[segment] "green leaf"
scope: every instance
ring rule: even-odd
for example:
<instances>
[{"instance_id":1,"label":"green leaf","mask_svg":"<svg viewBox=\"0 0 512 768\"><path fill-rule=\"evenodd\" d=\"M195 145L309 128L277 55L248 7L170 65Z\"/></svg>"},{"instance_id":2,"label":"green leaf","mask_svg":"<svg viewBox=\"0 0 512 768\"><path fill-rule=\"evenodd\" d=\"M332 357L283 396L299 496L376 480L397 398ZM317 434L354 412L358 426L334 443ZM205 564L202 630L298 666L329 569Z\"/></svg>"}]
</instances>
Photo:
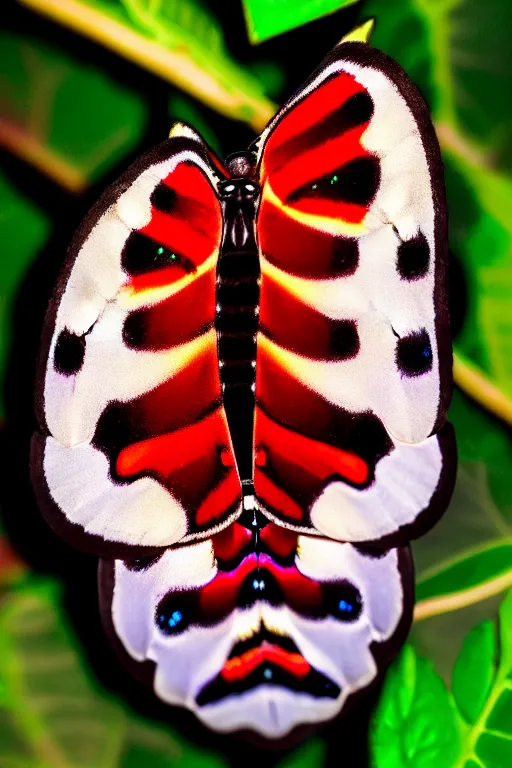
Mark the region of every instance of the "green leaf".
<instances>
[{"instance_id":1,"label":"green leaf","mask_svg":"<svg viewBox=\"0 0 512 768\"><path fill-rule=\"evenodd\" d=\"M506 768L512 764L512 589L501 603L499 615L501 656L498 662L494 626L488 622L482 623L471 631L464 642L453 676L453 697L446 689L428 662L418 658L410 646L406 646L401 655L388 672L380 701L372 721L371 736L372 764L374 768L401 768L408 766L419 768Z\"/></svg>"},{"instance_id":2,"label":"green leaf","mask_svg":"<svg viewBox=\"0 0 512 768\"><path fill-rule=\"evenodd\" d=\"M207 4L194 0L77 0L63 10L62 0L20 0L23 4L89 37L164 79L230 118L245 121L260 132L274 114L276 108L267 98L259 81L232 59L224 45L221 28Z\"/></svg>"},{"instance_id":3,"label":"green leaf","mask_svg":"<svg viewBox=\"0 0 512 768\"><path fill-rule=\"evenodd\" d=\"M475 632L480 631L480 663L485 666L486 672L477 671L474 664L478 664L477 647L471 647L475 642L476 634L470 635L463 647L458 663L461 667L460 674L465 664L467 676L477 673L480 678L480 686L469 681L463 686L457 681L456 701L463 717L470 711L472 724L471 728L462 728L463 738L461 755L453 768L465 768L473 762L486 768L503 768L512 764L512 589L501 603L499 619L501 656L496 669L496 661L494 657L494 644L488 636L482 643L482 639L489 630L477 627ZM468 697L476 695L478 707ZM488 696L482 697L484 687L487 688ZM493 682L489 686L489 676Z\"/></svg>"},{"instance_id":4,"label":"green leaf","mask_svg":"<svg viewBox=\"0 0 512 768\"><path fill-rule=\"evenodd\" d=\"M101 698L77 657L76 649L69 643L69 633L64 616L57 607L58 595L52 586L35 584L19 593L15 592L5 601L0 616L0 679L4 690L0 705L0 765L4 766L25 764L39 768L109 768L116 764L124 732L124 716L118 706Z\"/></svg>"},{"instance_id":5,"label":"green leaf","mask_svg":"<svg viewBox=\"0 0 512 768\"><path fill-rule=\"evenodd\" d=\"M398 659L388 672L382 694L373 719L371 729L371 743L372 765L376 768L451 768L459 752L459 733L452 699L428 660L417 657L412 647L406 645Z\"/></svg>"},{"instance_id":6,"label":"green leaf","mask_svg":"<svg viewBox=\"0 0 512 768\"><path fill-rule=\"evenodd\" d=\"M490 691L495 672L494 664L495 660L496 646L495 628L493 622L487 621L476 626L465 639L462 649L454 669L452 685L452 690L456 705L464 718L469 723L474 723L480 714Z\"/></svg>"},{"instance_id":7,"label":"green leaf","mask_svg":"<svg viewBox=\"0 0 512 768\"><path fill-rule=\"evenodd\" d=\"M49 232L49 222L33 204L21 196L9 183L6 178L0 175L0 239L4 256L0 261L0 380L3 380L10 345L11 331L11 317L15 293L23 277ZM0 394L0 419L4 413L3 399Z\"/></svg>"},{"instance_id":8,"label":"green leaf","mask_svg":"<svg viewBox=\"0 0 512 768\"><path fill-rule=\"evenodd\" d=\"M79 191L115 164L136 145L141 136L145 120L145 110L140 98L93 67L84 66L59 50L22 34L0 33L0 59L2 63L2 76L0 80L0 144L23 158L72 191Z\"/></svg>"},{"instance_id":9,"label":"green leaf","mask_svg":"<svg viewBox=\"0 0 512 768\"><path fill-rule=\"evenodd\" d=\"M359 0L295 0L291 2L287 0L243 0L244 9L250 42L254 44L283 33L321 17L332 13L346 6L353 4Z\"/></svg>"}]
</instances>

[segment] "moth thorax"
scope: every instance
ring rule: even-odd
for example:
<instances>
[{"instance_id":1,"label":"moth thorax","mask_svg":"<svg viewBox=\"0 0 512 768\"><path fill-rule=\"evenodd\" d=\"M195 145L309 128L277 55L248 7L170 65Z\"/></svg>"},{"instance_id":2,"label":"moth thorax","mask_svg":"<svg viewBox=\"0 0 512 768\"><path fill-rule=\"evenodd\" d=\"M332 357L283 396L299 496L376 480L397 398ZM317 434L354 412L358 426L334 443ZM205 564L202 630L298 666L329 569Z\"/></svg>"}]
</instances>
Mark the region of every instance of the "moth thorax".
<instances>
[{"instance_id":1,"label":"moth thorax","mask_svg":"<svg viewBox=\"0 0 512 768\"><path fill-rule=\"evenodd\" d=\"M254 177L256 169L256 163L254 155L251 152L245 151L231 154L226 158L225 165L232 179L235 178L249 179Z\"/></svg>"}]
</instances>

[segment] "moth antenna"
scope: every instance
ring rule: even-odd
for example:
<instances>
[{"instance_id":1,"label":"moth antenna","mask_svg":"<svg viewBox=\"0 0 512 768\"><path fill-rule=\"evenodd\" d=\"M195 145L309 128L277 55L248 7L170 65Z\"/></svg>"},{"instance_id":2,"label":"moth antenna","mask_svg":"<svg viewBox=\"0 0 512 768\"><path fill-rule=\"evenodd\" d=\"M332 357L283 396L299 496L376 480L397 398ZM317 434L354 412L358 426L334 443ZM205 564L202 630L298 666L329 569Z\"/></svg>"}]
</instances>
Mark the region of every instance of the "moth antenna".
<instances>
[{"instance_id":1,"label":"moth antenna","mask_svg":"<svg viewBox=\"0 0 512 768\"><path fill-rule=\"evenodd\" d=\"M369 43L375 27L375 18L371 18L352 30L343 37L338 44L339 45L346 42L354 42L352 41Z\"/></svg>"}]
</instances>

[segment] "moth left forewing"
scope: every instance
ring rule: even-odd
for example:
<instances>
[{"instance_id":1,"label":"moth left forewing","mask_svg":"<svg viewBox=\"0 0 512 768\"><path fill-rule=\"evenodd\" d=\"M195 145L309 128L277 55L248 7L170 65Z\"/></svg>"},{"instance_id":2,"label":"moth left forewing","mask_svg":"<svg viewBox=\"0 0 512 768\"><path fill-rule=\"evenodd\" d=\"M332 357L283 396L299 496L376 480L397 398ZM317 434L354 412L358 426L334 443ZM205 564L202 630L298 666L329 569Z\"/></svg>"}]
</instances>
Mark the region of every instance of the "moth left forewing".
<instances>
[{"instance_id":1,"label":"moth left forewing","mask_svg":"<svg viewBox=\"0 0 512 768\"><path fill-rule=\"evenodd\" d=\"M440 512L440 484L450 492L451 480L443 469L444 460L453 459L453 448L442 447L435 434L444 423L451 387L451 354L446 296L446 214L440 153L426 105L399 65L363 43L339 44L305 85L277 115L262 136L258 152L263 193L257 223L262 274L257 388L255 489L263 508L290 527L313 526L324 534L355 541L384 539L418 522L416 534ZM417 487L396 477L404 470L417 480ZM373 514L366 511L373 486ZM426 456L430 464L427 472L419 467Z\"/></svg>"},{"instance_id":2,"label":"moth left forewing","mask_svg":"<svg viewBox=\"0 0 512 768\"><path fill-rule=\"evenodd\" d=\"M74 544L101 554L121 554L131 548L156 548L207 535L211 530L228 523L240 510L240 487L221 399L214 324L216 266L222 234L222 216L214 173L204 143L190 135L176 135L141 158L104 195L85 220L75 238L47 316L38 387L38 414L42 432L34 437L32 469L37 492L50 524Z\"/></svg>"}]
</instances>

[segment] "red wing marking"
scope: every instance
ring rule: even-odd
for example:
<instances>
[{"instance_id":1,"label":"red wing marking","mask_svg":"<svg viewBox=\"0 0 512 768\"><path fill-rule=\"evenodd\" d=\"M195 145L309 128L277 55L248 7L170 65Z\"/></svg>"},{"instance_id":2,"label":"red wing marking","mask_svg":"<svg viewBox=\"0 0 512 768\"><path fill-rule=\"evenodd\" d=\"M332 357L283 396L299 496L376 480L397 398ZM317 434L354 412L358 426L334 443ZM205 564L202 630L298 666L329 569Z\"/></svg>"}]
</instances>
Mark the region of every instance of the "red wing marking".
<instances>
[{"instance_id":1,"label":"red wing marking","mask_svg":"<svg viewBox=\"0 0 512 768\"><path fill-rule=\"evenodd\" d=\"M368 467L365 461L355 454L309 438L279 424L268 417L261 409L257 407L256 414L257 432L260 442L256 447L264 449L267 457L266 464L271 463L278 457L288 462L296 465L298 469L306 470L315 475L322 481L332 476L338 476L354 484L363 485L368 478Z\"/></svg>"},{"instance_id":2,"label":"red wing marking","mask_svg":"<svg viewBox=\"0 0 512 768\"><path fill-rule=\"evenodd\" d=\"M357 267L359 258L356 239L336 238L325 232L308 227L288 216L286 212L265 201L261 206L258 218L258 229L260 248L267 261L292 275L316 279L328 279L353 273Z\"/></svg>"},{"instance_id":3,"label":"red wing marking","mask_svg":"<svg viewBox=\"0 0 512 768\"><path fill-rule=\"evenodd\" d=\"M278 565L268 554L249 554L233 571L223 571L219 570L215 578L202 588L200 594L200 609L202 614L206 616L212 621L217 620L229 614L238 603L238 597L243 583L250 574L257 573L264 577L265 572L270 573L274 578L282 594L282 601L295 610L317 613L322 603L321 584L301 574L295 566L286 567Z\"/></svg>"},{"instance_id":4,"label":"red wing marking","mask_svg":"<svg viewBox=\"0 0 512 768\"><path fill-rule=\"evenodd\" d=\"M269 551L279 557L289 557L296 550L297 544L297 533L285 528L283 528L273 523L269 523L261 530L260 535L261 539L264 543Z\"/></svg>"},{"instance_id":5,"label":"red wing marking","mask_svg":"<svg viewBox=\"0 0 512 768\"><path fill-rule=\"evenodd\" d=\"M279 128L271 133L265 148L265 161L269 174L282 164L284 159L288 158L290 151L290 142L296 141L298 136L312 128L317 130L319 125L343 105L352 96L365 90L350 74L342 73L325 82L320 88L307 95L290 110L279 122ZM283 158L283 150L288 150Z\"/></svg>"},{"instance_id":6,"label":"red wing marking","mask_svg":"<svg viewBox=\"0 0 512 768\"><path fill-rule=\"evenodd\" d=\"M291 653L278 646L264 642L261 646L247 651L240 656L228 659L221 671L222 677L228 682L238 681L246 677L264 662L273 663L279 666L290 674L297 678L305 677L309 672L311 668L309 664L303 656L297 653Z\"/></svg>"},{"instance_id":7,"label":"red wing marking","mask_svg":"<svg viewBox=\"0 0 512 768\"><path fill-rule=\"evenodd\" d=\"M373 157L361 146L361 137L367 126L363 125L306 152L287 163L283 168L269 175L269 182L274 193L281 202L303 212L311 213L328 218L340 218L349 223L360 223L368 211L368 206L344 202L327 200L323 197L315 198L294 199L297 190L321 177L334 172L353 160Z\"/></svg>"},{"instance_id":8,"label":"red wing marking","mask_svg":"<svg viewBox=\"0 0 512 768\"><path fill-rule=\"evenodd\" d=\"M201 527L210 525L236 503L239 497L239 482L230 447L226 442L226 426L224 414L218 409L205 418L179 430L127 446L120 452L115 467L119 476L126 478L148 474L155 475L183 502L187 501L187 506L192 506L193 488L210 488L206 496L200 503L195 512L195 526ZM223 463L219 469L218 457L221 451L230 455L231 461L230 467Z\"/></svg>"},{"instance_id":9,"label":"red wing marking","mask_svg":"<svg viewBox=\"0 0 512 768\"><path fill-rule=\"evenodd\" d=\"M125 322L124 335L125 342L132 348L139 349L163 350L185 343L213 326L213 319L215 312L215 292L214 269L203 274L170 297L149 308L140 309L131 313Z\"/></svg>"},{"instance_id":10,"label":"red wing marking","mask_svg":"<svg viewBox=\"0 0 512 768\"><path fill-rule=\"evenodd\" d=\"M215 557L219 560L226 562L234 560L250 543L252 539L252 535L250 530L238 523L234 523L227 528L215 535L212 540Z\"/></svg>"},{"instance_id":11,"label":"red wing marking","mask_svg":"<svg viewBox=\"0 0 512 768\"><path fill-rule=\"evenodd\" d=\"M264 282L265 286L260 305L260 331L280 346L310 359L339 360L351 358L356 355L359 349L359 342L356 323L350 320L332 320L306 304L286 290L269 276L265 276Z\"/></svg>"},{"instance_id":12,"label":"red wing marking","mask_svg":"<svg viewBox=\"0 0 512 768\"><path fill-rule=\"evenodd\" d=\"M234 466L220 481L217 486L213 488L201 504L197 510L195 518L197 527L205 527L213 523L224 515L226 509L230 509L239 500L240 490L240 486L238 476Z\"/></svg>"},{"instance_id":13,"label":"red wing marking","mask_svg":"<svg viewBox=\"0 0 512 768\"><path fill-rule=\"evenodd\" d=\"M351 414L334 405L290 373L278 352L285 349L307 360L320 360L327 364L356 358L361 347L355 318L332 319L314 308L298 292L301 284L297 281L292 291L287 289L287 275L296 275L307 280L349 279L359 266L358 239L334 234L315 228L303 213L346 224L360 224L366 216L380 179L379 160L361 145L375 108L369 93L350 73L338 72L289 108L270 131L261 158L262 199L257 221L262 267L260 318L257 359L254 486L257 497L264 508L288 523L307 526L310 507L328 483L336 478L357 487L365 487L373 478L376 461L392 448L384 428L372 414ZM281 270L275 277L267 262Z\"/></svg>"},{"instance_id":14,"label":"red wing marking","mask_svg":"<svg viewBox=\"0 0 512 768\"><path fill-rule=\"evenodd\" d=\"M255 467L254 474L254 486L257 497L268 507L290 521L299 523L303 523L304 513L300 505L295 502L287 492L277 485L275 481L271 479L257 467Z\"/></svg>"},{"instance_id":15,"label":"red wing marking","mask_svg":"<svg viewBox=\"0 0 512 768\"><path fill-rule=\"evenodd\" d=\"M221 208L215 192L201 168L186 160L156 186L151 195L151 220L146 226L129 236L123 252L123 264L134 293L148 290L148 306L140 306L127 315L123 328L123 341L129 348L143 352L168 353L170 372L175 348L188 343L197 343L197 350L184 365L163 382L131 401L109 404L100 418L94 441L110 457L113 475L126 481L145 476L155 478L180 502L186 513L191 534L217 526L241 504L241 490L225 413L222 404L214 324L215 314L216 266L199 269L208 258L218 256L222 232ZM158 301L159 294L150 290L171 285L174 290Z\"/></svg>"}]
</instances>

